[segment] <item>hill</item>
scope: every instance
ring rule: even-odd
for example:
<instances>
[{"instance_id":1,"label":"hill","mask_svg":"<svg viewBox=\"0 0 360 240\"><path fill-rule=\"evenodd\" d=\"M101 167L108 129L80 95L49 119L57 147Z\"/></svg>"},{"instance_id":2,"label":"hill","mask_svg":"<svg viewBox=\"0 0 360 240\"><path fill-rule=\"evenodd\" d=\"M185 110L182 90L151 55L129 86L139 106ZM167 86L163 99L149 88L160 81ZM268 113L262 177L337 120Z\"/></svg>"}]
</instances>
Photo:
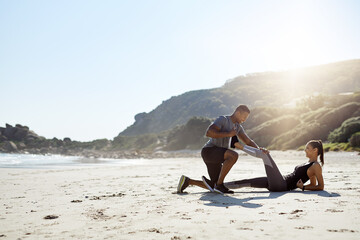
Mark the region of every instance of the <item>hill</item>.
<instances>
[{"instance_id":1,"label":"hill","mask_svg":"<svg viewBox=\"0 0 360 240\"><path fill-rule=\"evenodd\" d=\"M310 98L299 103L297 107L291 108L258 107L253 109L247 121L243 125L248 135L261 146L273 149L296 149L303 146L306 142L312 139L320 139L329 143L325 145L325 150L341 150L360 151L360 93L343 95L327 96L322 95ZM174 157L174 153L170 155L162 151L193 150L199 150L208 139L205 135L205 131L214 119L202 117L192 117L187 123L159 133L150 133L133 136L119 135L112 140L100 139L89 142L78 142L66 137L62 140L56 138L47 139L38 135L27 127L18 124L14 127L8 124L4 128L0 127L0 152L12 152L75 155L90 157L131 158L137 157L148 158L164 156Z\"/></svg>"},{"instance_id":2,"label":"hill","mask_svg":"<svg viewBox=\"0 0 360 240\"><path fill-rule=\"evenodd\" d=\"M328 95L335 95L340 93L358 91L360 90L360 60L350 60L341 62L280 72L268 72L248 74L244 76L240 76L228 81L222 86L218 88L202 90L192 91L171 98L165 101L152 111L148 113L140 113L135 116L135 123L119 134L125 136L133 136L148 133L158 133L186 123L190 119L195 116L213 118L220 115L231 114L235 107L241 103L246 104L253 109L257 107L272 107L276 108L283 107L296 106L295 100L303 99L307 96L311 96L319 94Z\"/></svg>"}]
</instances>

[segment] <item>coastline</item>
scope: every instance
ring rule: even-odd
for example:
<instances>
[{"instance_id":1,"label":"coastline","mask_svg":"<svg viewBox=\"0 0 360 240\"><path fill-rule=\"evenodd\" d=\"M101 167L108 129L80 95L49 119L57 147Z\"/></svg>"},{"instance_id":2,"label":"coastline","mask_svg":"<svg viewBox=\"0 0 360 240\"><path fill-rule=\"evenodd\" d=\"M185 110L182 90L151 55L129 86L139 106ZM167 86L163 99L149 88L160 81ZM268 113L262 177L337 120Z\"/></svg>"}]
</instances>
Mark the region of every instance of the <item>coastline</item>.
<instances>
[{"instance_id":1,"label":"coastline","mask_svg":"<svg viewBox=\"0 0 360 240\"><path fill-rule=\"evenodd\" d=\"M53 151L46 149L46 151L42 151L38 149L29 149L25 150L21 150L16 152L0 152L5 154L23 154L46 155L58 155L66 157L69 156L76 157L80 157L92 159L100 158L117 159L137 159L141 158L143 159L166 158L191 158L200 156L201 149L197 150L189 150L167 151L154 151L140 150L118 151L105 151L93 150L85 149L80 151L76 150L61 151L55 150Z\"/></svg>"}]
</instances>

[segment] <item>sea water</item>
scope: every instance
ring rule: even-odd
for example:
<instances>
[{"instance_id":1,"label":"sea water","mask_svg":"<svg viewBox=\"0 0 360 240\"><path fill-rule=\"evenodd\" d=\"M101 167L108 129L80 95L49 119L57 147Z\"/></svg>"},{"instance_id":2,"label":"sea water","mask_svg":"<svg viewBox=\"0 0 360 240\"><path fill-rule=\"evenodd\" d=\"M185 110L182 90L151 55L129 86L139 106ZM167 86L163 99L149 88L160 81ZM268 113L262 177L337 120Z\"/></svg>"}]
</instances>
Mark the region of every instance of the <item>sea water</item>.
<instances>
[{"instance_id":1,"label":"sea water","mask_svg":"<svg viewBox=\"0 0 360 240\"><path fill-rule=\"evenodd\" d=\"M127 165L140 164L147 160L141 159L120 159L98 158L89 158L78 156L49 155L25 154L16 154L0 153L0 168L60 168L65 167L88 166L111 165Z\"/></svg>"}]
</instances>

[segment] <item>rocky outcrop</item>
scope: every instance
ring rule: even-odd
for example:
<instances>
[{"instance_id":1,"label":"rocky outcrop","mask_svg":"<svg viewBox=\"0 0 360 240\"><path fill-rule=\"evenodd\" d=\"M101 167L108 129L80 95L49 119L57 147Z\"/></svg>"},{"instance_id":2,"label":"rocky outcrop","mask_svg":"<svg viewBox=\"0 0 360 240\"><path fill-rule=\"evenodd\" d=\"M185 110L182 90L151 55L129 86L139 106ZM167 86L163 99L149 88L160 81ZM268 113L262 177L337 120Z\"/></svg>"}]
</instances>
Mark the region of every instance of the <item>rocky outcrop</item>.
<instances>
[{"instance_id":1,"label":"rocky outcrop","mask_svg":"<svg viewBox=\"0 0 360 240\"><path fill-rule=\"evenodd\" d=\"M5 141L2 147L6 152L17 152L18 150L17 146L16 145L16 144L11 141Z\"/></svg>"},{"instance_id":2,"label":"rocky outcrop","mask_svg":"<svg viewBox=\"0 0 360 240\"><path fill-rule=\"evenodd\" d=\"M19 150L26 149L27 145L39 139L43 138L38 135L34 132L29 129L29 127L20 125L21 124L16 124L15 127L9 124L6 124L6 127L0 127L0 151L5 152L16 152Z\"/></svg>"},{"instance_id":3,"label":"rocky outcrop","mask_svg":"<svg viewBox=\"0 0 360 240\"><path fill-rule=\"evenodd\" d=\"M1 127L0 130L0 142L3 141L11 141L24 142L34 140L40 138L37 134L32 131L30 131L28 127L17 124L14 128L11 124L6 124L6 128Z\"/></svg>"}]
</instances>

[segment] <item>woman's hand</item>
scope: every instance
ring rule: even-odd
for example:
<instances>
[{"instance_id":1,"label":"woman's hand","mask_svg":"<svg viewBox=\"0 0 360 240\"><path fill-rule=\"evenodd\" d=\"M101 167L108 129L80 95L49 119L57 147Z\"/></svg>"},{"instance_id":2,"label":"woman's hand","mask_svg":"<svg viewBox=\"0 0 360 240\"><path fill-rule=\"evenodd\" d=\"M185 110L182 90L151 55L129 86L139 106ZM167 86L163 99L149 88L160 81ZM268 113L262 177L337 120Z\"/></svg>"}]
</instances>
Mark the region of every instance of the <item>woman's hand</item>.
<instances>
[{"instance_id":1,"label":"woman's hand","mask_svg":"<svg viewBox=\"0 0 360 240\"><path fill-rule=\"evenodd\" d=\"M296 186L301 189L302 189L304 185L301 179L297 182Z\"/></svg>"},{"instance_id":2,"label":"woman's hand","mask_svg":"<svg viewBox=\"0 0 360 240\"><path fill-rule=\"evenodd\" d=\"M265 148L261 147L259 149L263 151L263 153L268 154L269 152L270 151Z\"/></svg>"}]
</instances>

